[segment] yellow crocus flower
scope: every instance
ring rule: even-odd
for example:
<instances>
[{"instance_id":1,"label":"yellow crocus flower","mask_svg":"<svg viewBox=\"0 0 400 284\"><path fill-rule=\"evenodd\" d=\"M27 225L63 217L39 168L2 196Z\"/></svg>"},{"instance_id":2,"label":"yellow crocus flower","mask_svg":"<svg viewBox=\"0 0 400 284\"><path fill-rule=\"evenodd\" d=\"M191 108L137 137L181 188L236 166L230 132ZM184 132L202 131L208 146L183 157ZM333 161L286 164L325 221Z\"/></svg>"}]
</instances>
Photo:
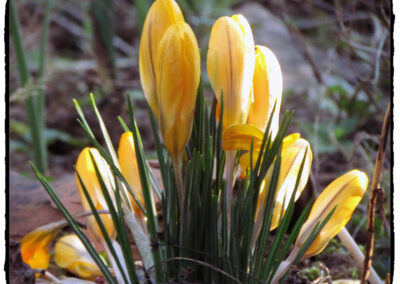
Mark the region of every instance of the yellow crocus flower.
<instances>
[{"instance_id":1,"label":"yellow crocus flower","mask_svg":"<svg viewBox=\"0 0 400 284\"><path fill-rule=\"evenodd\" d=\"M299 133L296 133L289 135L283 139L281 153L281 161L279 177L275 194L275 200L270 228L272 230L277 227L281 218L281 211L284 216L290 201L293 194L295 194L294 201L297 201L306 185L311 171L312 161L313 156L309 142L301 137ZM262 216L260 213L264 211L267 203L267 199L274 165L272 163L261 186L256 212L255 221L258 226L262 221ZM241 162L241 166L245 167L250 164L250 163L247 153L246 156ZM301 165L304 158L305 159L298 186L296 189L296 181L299 174Z\"/></svg>"},{"instance_id":2,"label":"yellow crocus flower","mask_svg":"<svg viewBox=\"0 0 400 284\"><path fill-rule=\"evenodd\" d=\"M225 128L233 124L244 123L247 121L249 108L250 96L253 76L254 72L255 56L253 35L249 24L243 16L239 14L231 17L224 16L219 18L214 24L211 30L207 56L207 68L209 79L219 105L221 105L222 95L223 97L223 127Z\"/></svg>"},{"instance_id":3,"label":"yellow crocus flower","mask_svg":"<svg viewBox=\"0 0 400 284\"><path fill-rule=\"evenodd\" d=\"M289 204L292 195L295 189L296 181L304 156L305 162L298 186L295 193L295 201L299 198L307 183L311 170L313 156L309 142L301 137L299 133L295 133L287 136L282 141L280 173L275 196L275 204L271 226L271 229L276 228L279 222L281 210L283 205L283 213L285 212ZM237 149L250 151L251 145L253 142L253 167L255 166L259 153L264 134L260 129L255 126L246 124L236 124L225 129L222 135L222 146L224 150L237 150ZM261 186L259 199L256 214L256 221L261 218L260 212L264 211L274 165L271 165ZM250 166L250 152L247 152L240 157L239 161L242 171L242 176L245 176L247 171Z\"/></svg>"},{"instance_id":4,"label":"yellow crocus flower","mask_svg":"<svg viewBox=\"0 0 400 284\"><path fill-rule=\"evenodd\" d=\"M82 278L87 279L93 279L97 277L102 276L102 272L92 258L79 238L76 234L70 234L62 237L58 240L55 246L54 251L54 259L56 264L61 268L66 269L71 272Z\"/></svg>"},{"instance_id":5,"label":"yellow crocus flower","mask_svg":"<svg viewBox=\"0 0 400 284\"><path fill-rule=\"evenodd\" d=\"M273 139L278 132L279 126L279 114L281 103L283 84L282 74L279 62L273 52L268 47L256 45L255 48L255 66L253 80L253 100L251 101L248 119L248 124L251 124L259 128L264 131L275 104L276 105L270 128Z\"/></svg>"},{"instance_id":6,"label":"yellow crocus flower","mask_svg":"<svg viewBox=\"0 0 400 284\"><path fill-rule=\"evenodd\" d=\"M280 178L277 189L278 199L282 204L284 195L289 194L289 199L286 197L286 207L289 202L290 196L293 191L299 169L306 150L307 150L307 154L304 168L295 199L297 200L306 184L311 170L312 158L313 158L311 149L308 141L302 138L298 132L287 136L282 141ZM225 129L222 134L222 148L225 150L241 150L250 151L253 142L253 150L252 157L254 167L257 161L264 134L260 129L253 125L243 124L236 124ZM250 166L250 152L247 152L240 157L239 161L242 171L242 176L245 176L246 172ZM272 170L273 166L269 169Z\"/></svg>"},{"instance_id":7,"label":"yellow crocus flower","mask_svg":"<svg viewBox=\"0 0 400 284\"><path fill-rule=\"evenodd\" d=\"M180 22L169 27L165 33L160 43L157 56L158 62L157 70L159 75L157 79L157 89L159 109L159 122L161 135L165 146L170 153L173 159L176 159L181 153L188 141L191 133L195 107L197 90L200 79L200 56L197 41L193 32L188 24Z\"/></svg>"},{"instance_id":8,"label":"yellow crocus flower","mask_svg":"<svg viewBox=\"0 0 400 284\"><path fill-rule=\"evenodd\" d=\"M271 225L271 230L277 227L281 217L280 215L283 205L283 214L284 214L289 204L292 194L295 194L294 201L297 201L305 187L307 183L311 170L313 156L309 142L301 137L299 133L294 133L284 138L282 143L281 158L281 164L279 178L276 193L275 206L273 210L273 217ZM304 158L305 158L303 169L300 178L299 183L297 188L295 188L297 177L300 171L300 167ZM266 202L266 195L261 195L262 202Z\"/></svg>"},{"instance_id":9,"label":"yellow crocus flower","mask_svg":"<svg viewBox=\"0 0 400 284\"><path fill-rule=\"evenodd\" d=\"M118 155L118 159L121 171L121 172L127 181L137 199L143 207L145 206L141 184L141 182L137 162L135 149L134 140L132 132L126 132L122 134L119 142ZM136 202L130 194L132 206L136 215L142 215L142 211Z\"/></svg>"},{"instance_id":10,"label":"yellow crocus flower","mask_svg":"<svg viewBox=\"0 0 400 284\"><path fill-rule=\"evenodd\" d=\"M90 156L92 155L105 184L110 193L111 198L114 198L113 190L114 186L113 176L107 163L97 149L87 147L82 150L77 160L76 168L91 198L91 199L97 210L109 210L106 202L98 179L96 174L95 167ZM116 233L111 216L108 214L101 214L100 217L111 239L116 237ZM93 215L87 218L87 226L90 233L96 238L103 237L100 229ZM80 182L76 174L76 182L83 207L87 211L91 211L91 209L84 193Z\"/></svg>"},{"instance_id":11,"label":"yellow crocus flower","mask_svg":"<svg viewBox=\"0 0 400 284\"><path fill-rule=\"evenodd\" d=\"M296 241L296 247L301 247L317 223L323 221L331 211L335 208L333 214L322 230L319 233L314 241L308 249L303 257L306 258L320 253L334 236L345 226L362 198L368 186L368 177L364 172L357 170L353 170L341 176L328 185L318 197L314 203L307 220L303 225Z\"/></svg>"},{"instance_id":12,"label":"yellow crocus flower","mask_svg":"<svg viewBox=\"0 0 400 284\"><path fill-rule=\"evenodd\" d=\"M37 228L25 236L21 240L21 252L22 260L29 265L32 269L47 269L49 265L50 261L50 254L49 247L52 240L56 237L59 232L61 227L65 225L59 226L59 222L46 225Z\"/></svg>"},{"instance_id":13,"label":"yellow crocus flower","mask_svg":"<svg viewBox=\"0 0 400 284\"><path fill-rule=\"evenodd\" d=\"M166 30L172 25L180 22L184 22L184 17L177 3L173 0L156 0L150 8L146 16L141 37L139 51L139 60L140 78L142 86L146 99L155 115L158 119L159 113L158 100L156 90L157 78L157 72L156 68L157 64L156 60L159 44Z\"/></svg>"}]
</instances>

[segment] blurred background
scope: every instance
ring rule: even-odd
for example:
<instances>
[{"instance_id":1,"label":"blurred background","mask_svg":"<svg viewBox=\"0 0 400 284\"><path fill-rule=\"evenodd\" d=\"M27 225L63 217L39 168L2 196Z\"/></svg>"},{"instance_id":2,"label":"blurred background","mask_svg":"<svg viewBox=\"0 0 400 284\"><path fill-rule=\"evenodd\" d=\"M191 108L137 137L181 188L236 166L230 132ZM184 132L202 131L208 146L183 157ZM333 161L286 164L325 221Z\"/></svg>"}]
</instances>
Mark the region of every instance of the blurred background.
<instances>
[{"instance_id":1,"label":"blurred background","mask_svg":"<svg viewBox=\"0 0 400 284\"><path fill-rule=\"evenodd\" d=\"M284 81L282 111L295 109L295 116L289 129L290 133L297 131L311 143L314 155L312 181L317 193L337 176L353 168L364 170L372 178L383 118L391 97L392 85L392 13L390 0L298 0L241 1L237 0L178 0L187 22L192 26L201 47L203 76L207 97L211 101L213 95L209 86L205 62L209 33L213 22L222 15L243 14L251 24L256 44L268 46L276 55L281 65ZM141 29L146 13L152 2L148 0L13 0L13 7L19 26L10 22L9 39L9 104L10 148L9 158L10 170L20 176L34 177L27 161L35 160L33 141L42 140L42 168L52 182L71 176L76 159L81 149L90 143L76 120L77 116L72 99L78 100L96 134L100 139L100 130L90 106L89 92L93 94L116 147L122 131L117 116L127 119L126 93L134 102L135 113L149 160L156 157L146 106L140 83L138 64L138 51ZM391 229L391 149L389 145L381 187L385 190L385 197L380 202L380 207L377 213L375 250L373 264L382 278L390 271L391 259L390 233ZM340 242L333 240L324 253L302 264L301 271L311 281L319 276L320 262L327 266L336 278L359 277L359 272ZM367 216L368 198L367 193L347 227L363 249ZM38 114L42 122L40 138L31 138L32 112ZM31 102L34 108L30 111L26 108Z\"/></svg>"}]
</instances>

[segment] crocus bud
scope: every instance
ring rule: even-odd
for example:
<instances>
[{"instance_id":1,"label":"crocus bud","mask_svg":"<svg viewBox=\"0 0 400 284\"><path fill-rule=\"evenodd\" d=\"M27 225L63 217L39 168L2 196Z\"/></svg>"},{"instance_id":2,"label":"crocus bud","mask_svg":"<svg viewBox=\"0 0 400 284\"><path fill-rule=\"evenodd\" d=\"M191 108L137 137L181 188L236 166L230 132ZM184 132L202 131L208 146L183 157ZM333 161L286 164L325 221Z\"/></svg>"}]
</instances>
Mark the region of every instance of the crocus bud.
<instances>
[{"instance_id":1,"label":"crocus bud","mask_svg":"<svg viewBox=\"0 0 400 284\"><path fill-rule=\"evenodd\" d=\"M279 114L281 103L283 84L282 74L279 62L271 50L264 46L255 45L255 64L253 80L253 100L251 101L248 119L248 124L254 125L264 131L271 115L275 104L276 104L274 113L271 121L270 132L273 138L276 136L279 128Z\"/></svg>"},{"instance_id":2,"label":"crocus bud","mask_svg":"<svg viewBox=\"0 0 400 284\"><path fill-rule=\"evenodd\" d=\"M97 150L98 149L86 147L81 152L77 160L76 169L80 176L85 187L89 194L91 199L97 210L109 210L103 194L102 189L96 174L95 167L92 161L91 155L92 155L105 185L110 193L112 199L114 196L113 191L114 185L113 176L107 163ZM108 234L112 238L116 238L116 233L111 216L108 214L100 214L100 217ZM94 237L98 238L103 236L94 216L87 217L87 226L89 231ZM76 174L76 181L83 208L87 211L91 211L91 209L78 177Z\"/></svg>"},{"instance_id":3,"label":"crocus bud","mask_svg":"<svg viewBox=\"0 0 400 284\"><path fill-rule=\"evenodd\" d=\"M255 57L253 36L250 26L245 18L241 15L235 15L231 17L224 16L218 19L213 25L210 36L207 58L207 70L211 85L213 89L219 105L221 105L223 95L223 127L225 128L233 124L242 123L246 123L248 116L251 88L254 71Z\"/></svg>"},{"instance_id":4,"label":"crocus bud","mask_svg":"<svg viewBox=\"0 0 400 284\"><path fill-rule=\"evenodd\" d=\"M85 279L89 279L93 280L94 278L102 276L102 272L101 271L90 255L77 235L73 234L69 234L62 237L58 240L55 246L54 251L54 258L56 265L73 273L80 277Z\"/></svg>"},{"instance_id":5,"label":"crocus bud","mask_svg":"<svg viewBox=\"0 0 400 284\"><path fill-rule=\"evenodd\" d=\"M297 201L306 185L311 171L313 154L309 142L306 140L301 138L299 133L294 133L284 138L282 143L281 158L281 164L278 184L276 192L275 206L273 210L273 216L271 224L271 230L277 227L281 217L280 215L283 205L283 214L285 213L290 201L292 194L295 194L294 201ZM297 178L300 172L301 165L304 158L305 158L303 169L301 173L300 180L297 188L295 187Z\"/></svg>"},{"instance_id":6,"label":"crocus bud","mask_svg":"<svg viewBox=\"0 0 400 284\"><path fill-rule=\"evenodd\" d=\"M289 135L283 139L282 143L280 168L279 177L275 194L275 199L270 228L272 230L277 227L281 218L281 211L284 216L292 196L295 193L294 200L295 201L299 198L307 183L311 170L313 156L310 145L307 140L301 138L299 133L295 133ZM269 190L275 162L270 167L263 182L263 186L261 188L256 213L256 223L260 223L262 220L262 215L258 215L265 210ZM300 168L304 158L305 159L298 186L296 189L296 182L297 178L300 173ZM246 165L244 162L248 160L248 158L241 160L241 166L249 165L249 160Z\"/></svg>"},{"instance_id":7,"label":"crocus bud","mask_svg":"<svg viewBox=\"0 0 400 284\"><path fill-rule=\"evenodd\" d=\"M145 206L138 167L136 157L135 147L132 132L126 132L122 134L120 139L118 151L118 159L121 171L121 172L127 181L130 187L135 195L137 199L143 207ZM131 204L133 208L136 215L141 215L142 211L131 195Z\"/></svg>"},{"instance_id":8,"label":"crocus bud","mask_svg":"<svg viewBox=\"0 0 400 284\"><path fill-rule=\"evenodd\" d=\"M50 253L49 248L50 244L59 232L62 226L59 226L58 222L39 227L34 230L25 236L21 240L21 252L22 260L29 265L32 269L47 269L49 265L50 259Z\"/></svg>"},{"instance_id":9,"label":"crocus bud","mask_svg":"<svg viewBox=\"0 0 400 284\"><path fill-rule=\"evenodd\" d=\"M182 152L190 137L194 115L197 90L200 78L200 56L197 41L193 32L188 24L182 22L170 26L165 33L160 43L157 56L158 60L157 70L159 75L157 79L157 89L159 108L159 123L161 135L165 146L168 150L174 159Z\"/></svg>"},{"instance_id":10,"label":"crocus bud","mask_svg":"<svg viewBox=\"0 0 400 284\"><path fill-rule=\"evenodd\" d=\"M303 225L296 241L296 246L301 247L305 242L311 232L317 223L323 221L333 209L335 209L329 220L319 233L314 241L303 256L305 258L318 254L324 249L329 242L346 224L364 195L368 185L368 178L366 174L358 170L353 170L338 178L328 185L322 193L318 197L314 203L307 220Z\"/></svg>"},{"instance_id":11,"label":"crocus bud","mask_svg":"<svg viewBox=\"0 0 400 284\"><path fill-rule=\"evenodd\" d=\"M168 27L179 22L184 22L184 18L180 9L176 2L173 0L156 0L149 9L144 23L139 50L139 61L140 77L142 86L146 99L157 118L159 114L159 110L156 90L157 78L156 80L157 72L156 67L157 65L156 58L160 41Z\"/></svg>"}]
</instances>

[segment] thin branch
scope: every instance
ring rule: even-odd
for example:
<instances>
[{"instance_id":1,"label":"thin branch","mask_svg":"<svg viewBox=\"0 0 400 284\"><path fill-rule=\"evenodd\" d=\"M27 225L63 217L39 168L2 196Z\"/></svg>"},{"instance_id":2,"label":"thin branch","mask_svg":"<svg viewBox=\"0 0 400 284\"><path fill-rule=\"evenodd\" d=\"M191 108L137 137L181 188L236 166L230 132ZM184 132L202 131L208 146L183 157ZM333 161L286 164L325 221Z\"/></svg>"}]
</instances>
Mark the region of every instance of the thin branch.
<instances>
[{"instance_id":1,"label":"thin branch","mask_svg":"<svg viewBox=\"0 0 400 284\"><path fill-rule=\"evenodd\" d=\"M382 50L386 41L387 35L388 34L387 30L385 30L380 41L376 54L375 68L374 72L374 76L371 82L372 84L376 84L378 82L380 66L380 61L382 53Z\"/></svg>"},{"instance_id":2,"label":"thin branch","mask_svg":"<svg viewBox=\"0 0 400 284\"><path fill-rule=\"evenodd\" d=\"M372 259L374 244L374 232L375 214L377 203L378 198L380 193L380 184L382 176L384 166L385 156L386 149L389 132L389 126L391 109L391 105L389 102L387 109L385 117L383 124L377 156L376 160L374 173L372 182L371 187L371 191L368 209L367 237L366 248L366 255L364 260L364 264L361 281L362 284L366 283L369 276L369 269L372 263Z\"/></svg>"},{"instance_id":3,"label":"thin branch","mask_svg":"<svg viewBox=\"0 0 400 284\"><path fill-rule=\"evenodd\" d=\"M307 44L304 38L304 37L295 24L292 23L289 18L286 11L286 8L281 3L281 9L283 12L280 16L281 19L288 29L292 35L300 45L304 58L307 60L311 67L315 77L319 84L324 84L324 82L322 74L319 68L315 62L308 49Z\"/></svg>"}]
</instances>

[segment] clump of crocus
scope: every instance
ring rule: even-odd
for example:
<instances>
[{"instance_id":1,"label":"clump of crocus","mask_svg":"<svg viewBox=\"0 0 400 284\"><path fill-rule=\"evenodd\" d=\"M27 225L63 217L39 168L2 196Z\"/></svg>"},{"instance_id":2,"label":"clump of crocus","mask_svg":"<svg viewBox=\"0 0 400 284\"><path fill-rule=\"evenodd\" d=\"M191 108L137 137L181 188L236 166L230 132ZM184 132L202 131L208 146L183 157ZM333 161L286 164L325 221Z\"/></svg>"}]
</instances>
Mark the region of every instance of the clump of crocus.
<instances>
[{"instance_id":1,"label":"clump of crocus","mask_svg":"<svg viewBox=\"0 0 400 284\"><path fill-rule=\"evenodd\" d=\"M62 226L53 223L51 224L45 225L37 228L25 236L21 240L21 253L22 259L25 263L29 264L31 268L36 269L47 269L49 265L50 261L50 246L52 241L58 234Z\"/></svg>"},{"instance_id":2,"label":"clump of crocus","mask_svg":"<svg viewBox=\"0 0 400 284\"><path fill-rule=\"evenodd\" d=\"M143 28L140 44L139 53L139 59L140 77L142 86L146 99L155 115L157 118L159 114L158 98L156 89L158 72L157 69L157 59L158 47L165 32L171 25L184 22L184 18L180 9L176 2L173 0L156 0L152 5L147 13Z\"/></svg>"},{"instance_id":3,"label":"clump of crocus","mask_svg":"<svg viewBox=\"0 0 400 284\"><path fill-rule=\"evenodd\" d=\"M97 277L102 276L102 272L92 258L77 235L73 234L68 234L58 239L55 245L54 252L54 260L57 265L61 268L66 269L71 272L82 278L87 279L93 279Z\"/></svg>"},{"instance_id":4,"label":"clump of crocus","mask_svg":"<svg viewBox=\"0 0 400 284\"><path fill-rule=\"evenodd\" d=\"M211 30L207 56L207 69L210 82L220 106L223 98L223 127L225 128L233 124L246 122L248 117L251 88L254 71L255 59L254 42L252 32L249 23L241 14L230 17L225 16L218 19L214 24Z\"/></svg>"},{"instance_id":5,"label":"clump of crocus","mask_svg":"<svg viewBox=\"0 0 400 284\"><path fill-rule=\"evenodd\" d=\"M270 117L275 105L275 110L271 119L270 131L273 139L275 137L279 128L279 112L281 104L283 81L282 74L279 62L273 52L268 47L257 45L255 47L255 63L253 81L253 93L248 118L248 123L257 127L262 130L265 130L268 120Z\"/></svg>"}]
</instances>

